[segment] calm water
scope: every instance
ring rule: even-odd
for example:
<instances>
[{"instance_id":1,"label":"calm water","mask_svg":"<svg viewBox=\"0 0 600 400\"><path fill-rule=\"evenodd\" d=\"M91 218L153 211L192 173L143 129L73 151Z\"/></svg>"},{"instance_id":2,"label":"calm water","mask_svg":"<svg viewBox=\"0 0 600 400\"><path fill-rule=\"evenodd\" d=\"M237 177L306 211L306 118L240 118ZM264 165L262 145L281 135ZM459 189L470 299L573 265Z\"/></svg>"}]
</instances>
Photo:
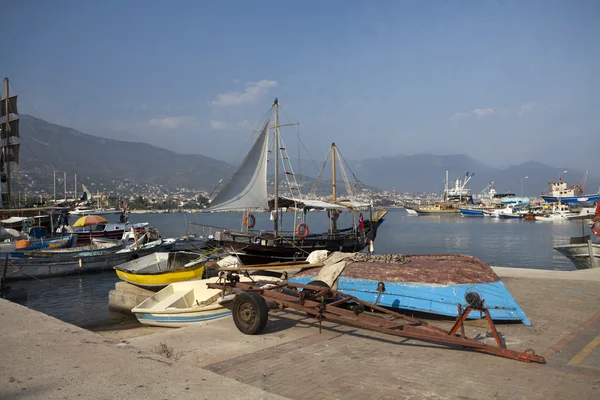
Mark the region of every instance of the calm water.
<instances>
[{"instance_id":1,"label":"calm water","mask_svg":"<svg viewBox=\"0 0 600 400\"><path fill-rule=\"evenodd\" d=\"M451 216L408 216L402 209L394 209L389 212L379 230L375 245L375 253L425 254L430 253L462 253L476 256L489 265L560 270L572 270L572 263L553 249L555 245L568 243L571 236L581 235L581 224L577 222L551 223L538 223L520 220L505 220ZM11 286L26 288L29 294L28 306L63 320L83 327L92 328L116 323L132 318L122 314L108 311L108 294L118 279L113 271L76 276L16 282ZM159 229L163 237L184 235L186 221L239 229L241 224L240 214L194 214L177 213L173 214L132 214L131 222L149 222ZM320 232L329 228L325 213L311 213L307 221L312 232ZM256 229L272 229L268 214L258 212ZM282 223L285 230L292 230L294 224L293 215L287 215ZM346 226L351 219L342 217L339 226Z\"/></svg>"}]
</instances>

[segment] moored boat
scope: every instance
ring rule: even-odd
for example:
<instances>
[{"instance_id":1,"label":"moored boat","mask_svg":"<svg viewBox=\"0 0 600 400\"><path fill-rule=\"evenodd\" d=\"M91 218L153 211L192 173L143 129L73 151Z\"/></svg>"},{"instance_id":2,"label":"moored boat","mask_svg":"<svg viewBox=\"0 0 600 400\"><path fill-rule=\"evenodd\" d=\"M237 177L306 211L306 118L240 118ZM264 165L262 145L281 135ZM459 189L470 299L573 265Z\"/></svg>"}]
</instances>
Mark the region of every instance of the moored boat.
<instances>
[{"instance_id":1,"label":"moored boat","mask_svg":"<svg viewBox=\"0 0 600 400\"><path fill-rule=\"evenodd\" d=\"M223 294L221 290L208 288L206 283L215 283L223 278L214 277L206 279L193 281L173 283L153 295L131 310L135 315L139 322L146 325L168 327L184 327L192 324L221 318L231 315L231 311L222 305L219 301ZM282 280L269 276L255 275L251 277L240 276L240 281L244 282L261 281L267 281L276 283Z\"/></svg>"},{"instance_id":2,"label":"moored boat","mask_svg":"<svg viewBox=\"0 0 600 400\"><path fill-rule=\"evenodd\" d=\"M555 246L554 249L568 258L577 269L581 269L600 268L600 243L595 243L588 241L587 243L573 244Z\"/></svg>"},{"instance_id":3,"label":"moored boat","mask_svg":"<svg viewBox=\"0 0 600 400\"><path fill-rule=\"evenodd\" d=\"M155 289L164 287L172 283L186 281L202 279L205 267L205 263L210 259L210 255L205 255L193 252L156 252L114 267L119 278L124 281L138 286Z\"/></svg>"},{"instance_id":4,"label":"moored boat","mask_svg":"<svg viewBox=\"0 0 600 400\"><path fill-rule=\"evenodd\" d=\"M544 201L548 203L564 203L569 204L578 203L597 202L600 198L600 193L584 194L583 186L583 182L572 186L568 186L567 182L560 177L558 182L549 182L549 189L547 194L543 193L541 196ZM587 171L586 173L586 179L587 177Z\"/></svg>"},{"instance_id":5,"label":"moored boat","mask_svg":"<svg viewBox=\"0 0 600 400\"><path fill-rule=\"evenodd\" d=\"M591 241L592 237L598 238L600 235L600 202L599 200L593 213L589 210L582 210L578 216L571 218L581 220L582 228L582 237L572 237L570 244L555 246L554 249L569 258L577 269L600 268L600 243ZM584 226L585 219L590 219L591 224L590 231L595 236L585 235Z\"/></svg>"},{"instance_id":6,"label":"moored boat","mask_svg":"<svg viewBox=\"0 0 600 400\"><path fill-rule=\"evenodd\" d=\"M360 251L371 245L375 239L378 228L388 210L374 210L370 201L359 201L354 199L354 187L364 188L360 182L350 182L344 179L349 200L337 198L336 168L340 168L342 177L349 178L342 164L337 162L343 160L336 145L332 143L330 150L332 170L332 197L326 201L319 200L311 194L304 196L300 193L301 185L297 182L284 144L279 131L281 126L279 122L279 102L276 98L260 133L250 150L227 184L219 191L205 212L243 212L243 230L239 231L188 223L188 227L201 236L209 237L208 245L246 254L241 256L245 264L305 259L311 251L323 249L349 251ZM310 233L307 218L311 210L324 210L328 212L329 228L326 232ZM272 163L274 167L274 176L273 195L268 195L267 184L267 167L269 159L269 141L271 126L273 130L274 152ZM253 230L256 220L251 212L271 212L273 223L273 231ZM295 229L283 231L283 210L293 210ZM338 228L338 218L345 212L352 214L352 226L347 228ZM284 164L281 173L285 178L289 195L282 196L283 180L280 189L280 164Z\"/></svg>"},{"instance_id":7,"label":"moored boat","mask_svg":"<svg viewBox=\"0 0 600 400\"><path fill-rule=\"evenodd\" d=\"M466 216L484 217L484 213L482 209L461 208L460 208L459 209L461 215Z\"/></svg>"},{"instance_id":8,"label":"moored boat","mask_svg":"<svg viewBox=\"0 0 600 400\"><path fill-rule=\"evenodd\" d=\"M84 240L89 240L90 234L91 237L96 239L100 238L111 239L121 239L126 231L133 229L138 236L146 233L146 230L151 228L150 224L146 222L142 223L129 224L125 223L100 223L92 226L91 233L89 228L84 228L73 231L80 236L79 241Z\"/></svg>"},{"instance_id":9,"label":"moored boat","mask_svg":"<svg viewBox=\"0 0 600 400\"><path fill-rule=\"evenodd\" d=\"M477 292L485 304L494 320L514 320L521 321L526 325L530 325L529 319L491 268L475 257L464 255L377 255L333 253L321 263L325 266L306 269L294 275L289 281L293 283L306 284L318 280L343 293L354 296L364 301L387 307L424 312L454 317L458 316L458 303L466 308L467 302L465 297L468 292Z\"/></svg>"}]
</instances>

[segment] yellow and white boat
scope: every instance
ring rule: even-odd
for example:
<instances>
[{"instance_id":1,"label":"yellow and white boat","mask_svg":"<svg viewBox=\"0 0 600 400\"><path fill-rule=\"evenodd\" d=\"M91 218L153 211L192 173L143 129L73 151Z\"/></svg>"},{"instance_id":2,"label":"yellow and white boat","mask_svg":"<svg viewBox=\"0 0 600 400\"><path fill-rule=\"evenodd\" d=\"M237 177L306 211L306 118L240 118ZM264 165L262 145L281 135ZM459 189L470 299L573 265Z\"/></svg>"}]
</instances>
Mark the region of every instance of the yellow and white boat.
<instances>
[{"instance_id":1,"label":"yellow and white boat","mask_svg":"<svg viewBox=\"0 0 600 400\"><path fill-rule=\"evenodd\" d=\"M222 297L222 290L207 288L207 283L216 283L220 277L213 277L207 279L185 282L174 283L159 291L131 310L142 324L154 326L171 327L184 327L195 323L207 321L224 317L231 315L231 311L219 302ZM282 280L271 276L253 275L252 278L245 276L240 276L240 281L244 282L257 281L278 283Z\"/></svg>"},{"instance_id":2,"label":"yellow and white boat","mask_svg":"<svg viewBox=\"0 0 600 400\"><path fill-rule=\"evenodd\" d=\"M172 283L193 280L202 279L205 268L205 264L211 257L210 255L202 254L195 252L156 252L114 267L119 278L124 281L139 286L152 289L160 289Z\"/></svg>"}]
</instances>

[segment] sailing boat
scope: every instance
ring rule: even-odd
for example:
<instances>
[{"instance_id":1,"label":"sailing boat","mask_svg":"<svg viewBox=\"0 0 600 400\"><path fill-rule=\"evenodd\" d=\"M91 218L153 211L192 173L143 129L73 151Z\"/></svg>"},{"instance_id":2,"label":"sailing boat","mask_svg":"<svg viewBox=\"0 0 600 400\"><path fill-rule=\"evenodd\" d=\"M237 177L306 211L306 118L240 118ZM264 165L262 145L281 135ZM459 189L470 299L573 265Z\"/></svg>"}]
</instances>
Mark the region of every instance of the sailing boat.
<instances>
[{"instance_id":1,"label":"sailing boat","mask_svg":"<svg viewBox=\"0 0 600 400\"><path fill-rule=\"evenodd\" d=\"M387 211L374 212L370 203L360 203L353 201L338 201L336 195L335 144L332 145L332 201L325 201L303 198L292 171L284 170L291 196L280 196L279 179L280 153L284 168L289 161L285 147L281 144L279 128L293 124L279 124L279 102L276 98L270 111L274 118L272 129L274 133L274 194L270 200L267 191L267 165L269 150L270 117L268 118L256 141L230 180L212 201L206 212L229 211L243 211L245 232L238 232L217 228L208 231L203 228L202 233L210 232L212 237L207 244L236 253L244 264L254 264L268 262L304 260L311 251L318 250L356 252L361 251L373 243L379 226ZM308 210L327 210L330 221L330 229L325 233L311 234L306 219ZM257 211L271 212L274 225L272 232L258 231L253 230L255 219L251 212ZM282 208L299 213L301 221L293 232L283 232L281 228ZM359 212L359 218L353 218L353 227L338 229L336 221L341 211ZM210 229L199 224L188 223L188 227L194 225ZM368 211L366 219L361 210Z\"/></svg>"}]
</instances>

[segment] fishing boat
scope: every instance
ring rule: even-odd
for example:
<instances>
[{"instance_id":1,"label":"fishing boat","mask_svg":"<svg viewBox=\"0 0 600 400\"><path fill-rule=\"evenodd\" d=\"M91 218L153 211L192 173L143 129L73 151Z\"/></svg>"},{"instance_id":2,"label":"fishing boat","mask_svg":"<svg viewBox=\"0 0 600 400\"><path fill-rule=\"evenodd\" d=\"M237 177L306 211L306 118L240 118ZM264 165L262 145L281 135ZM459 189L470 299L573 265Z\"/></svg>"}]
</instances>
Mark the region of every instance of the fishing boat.
<instances>
[{"instance_id":1,"label":"fishing boat","mask_svg":"<svg viewBox=\"0 0 600 400\"><path fill-rule=\"evenodd\" d=\"M45 249L34 251L22 252L19 257L8 257L6 280L33 279L106 270L109 270L116 266L161 250L169 250L175 239L159 239L147 241L147 237L143 236L137 241L130 244L125 243L121 240L101 239L93 239L91 244L67 248Z\"/></svg>"},{"instance_id":2,"label":"fishing boat","mask_svg":"<svg viewBox=\"0 0 600 400\"><path fill-rule=\"evenodd\" d=\"M556 203L551 203L548 207L544 212L535 216L535 222L563 222L571 220L578 215L578 214L571 211L568 204Z\"/></svg>"},{"instance_id":3,"label":"fishing boat","mask_svg":"<svg viewBox=\"0 0 600 400\"><path fill-rule=\"evenodd\" d=\"M102 249L79 252L75 254L71 253L62 254L59 252L33 252L31 256L17 259L8 259L6 280L15 280L32 279L108 270L112 269L115 266L151 253L161 249L158 247L144 247L137 249L115 251Z\"/></svg>"},{"instance_id":4,"label":"fishing boat","mask_svg":"<svg viewBox=\"0 0 600 400\"><path fill-rule=\"evenodd\" d=\"M542 193L541 198L548 203L562 203L569 204L578 203L597 202L600 198L600 193L588 194L584 194L584 185L589 171L586 171L586 174L582 182L581 182L576 185L570 186L559 176L559 182L549 182L549 189L547 193Z\"/></svg>"},{"instance_id":5,"label":"fishing boat","mask_svg":"<svg viewBox=\"0 0 600 400\"><path fill-rule=\"evenodd\" d=\"M79 241L86 241L90 236L95 239L122 239L126 231L134 230L137 236L141 236L152 228L148 222L131 224L125 223L112 223L109 222L105 223L94 224L91 228L84 228L75 230L74 233L79 236Z\"/></svg>"},{"instance_id":6,"label":"fishing boat","mask_svg":"<svg viewBox=\"0 0 600 400\"><path fill-rule=\"evenodd\" d=\"M589 240L585 243L573 244L555 246L554 249L568 258L577 269L581 269L600 268L600 243L595 243Z\"/></svg>"},{"instance_id":7,"label":"fishing boat","mask_svg":"<svg viewBox=\"0 0 600 400\"><path fill-rule=\"evenodd\" d=\"M140 323L153 326L172 327L184 327L192 324L221 318L231 315L231 311L219 302L224 293L219 289L211 289L207 287L207 283L217 283L221 278L216 276L211 278L193 281L173 283L153 295L131 310ZM240 282L265 281L276 283L282 280L269 276L256 275L251 277L245 276L240 276Z\"/></svg>"},{"instance_id":8,"label":"fishing boat","mask_svg":"<svg viewBox=\"0 0 600 400\"><path fill-rule=\"evenodd\" d=\"M471 216L478 217L484 217L484 209L470 208L459 208L459 212L460 212L462 216L473 217Z\"/></svg>"},{"instance_id":9,"label":"fishing boat","mask_svg":"<svg viewBox=\"0 0 600 400\"><path fill-rule=\"evenodd\" d=\"M600 202L599 200L593 214L587 209L582 210L578 216L571 217L570 220L581 220L582 233L582 237L572 237L569 245L563 245L555 246L554 249L567 257L577 269L581 269L600 268L600 244L597 240L593 242L592 237L596 238L600 237ZM593 236L585 234L584 222L591 219L591 224L590 229Z\"/></svg>"},{"instance_id":10,"label":"fishing boat","mask_svg":"<svg viewBox=\"0 0 600 400\"><path fill-rule=\"evenodd\" d=\"M162 288L172 283L200 279L203 277L206 262L211 258L211 254L205 255L194 252L157 252L125 263L114 267L118 277L122 280L135 285L151 289Z\"/></svg>"},{"instance_id":11,"label":"fishing boat","mask_svg":"<svg viewBox=\"0 0 600 400\"><path fill-rule=\"evenodd\" d=\"M530 202L530 198L520 197L516 197L514 193L501 193L497 192L492 181L480 193L477 200L474 200L474 204L459 208L460 213L464 216L475 216L479 217L490 216L494 216L503 209L505 209L510 206L526 207Z\"/></svg>"},{"instance_id":12,"label":"fishing boat","mask_svg":"<svg viewBox=\"0 0 600 400\"><path fill-rule=\"evenodd\" d=\"M448 171L446 170L445 186L443 196L443 200L435 203L421 206L422 205L415 205L406 207L407 211L411 210L415 212L419 215L458 215L459 213L465 215L460 209L466 209L473 204L471 189L465 187L474 175L467 172L463 179L459 178L455 179L454 187L448 187ZM479 213L475 213L471 214L466 211L467 215L472 216L479 215Z\"/></svg>"},{"instance_id":13,"label":"fishing boat","mask_svg":"<svg viewBox=\"0 0 600 400\"><path fill-rule=\"evenodd\" d=\"M498 217L500 219L520 219L524 218L524 215L522 214L499 214Z\"/></svg>"},{"instance_id":14,"label":"fishing boat","mask_svg":"<svg viewBox=\"0 0 600 400\"><path fill-rule=\"evenodd\" d=\"M320 262L325 266L305 269L295 274L289 281L298 284L313 284L326 285L345 294L354 296L361 300L385 307L430 313L452 317L456 317L460 312L459 305L465 308L468 302L466 294L475 292L483 299L494 320L512 320L521 321L526 325L530 325L529 319L491 268L475 257L464 255L407 255L389 254L385 255L345 254L335 252Z\"/></svg>"},{"instance_id":15,"label":"fishing boat","mask_svg":"<svg viewBox=\"0 0 600 400\"><path fill-rule=\"evenodd\" d=\"M188 232L196 233L204 237L209 237L208 246L219 247L238 253L244 264L266 263L270 261L301 260L306 258L311 251L322 249L347 251L351 252L360 251L371 245L375 239L378 228L388 210L375 211L370 202L360 202L352 198L352 185L345 185L350 199L342 199L337 197L336 168L336 158L339 153L337 146L332 144L330 150L332 170L332 195L330 200L324 201L302 196L279 131L281 126L290 125L279 123L279 101L275 99L264 126L254 144L227 184L221 189L204 212L215 212L232 211L243 212L243 231L239 231L188 223ZM329 231L320 233L310 233L308 222L308 211L326 210L329 220ZM273 125L274 141L274 174L273 197L268 196L267 185L267 164L269 153L270 120L272 115L274 121ZM274 226L272 231L254 230L255 218L251 212L271 212ZM283 210L294 210L294 221L300 221L293 231L282 231ZM338 228L338 218L343 211L353 215L352 227ZM281 173L285 178L290 195L283 195L280 186L280 162L284 169ZM344 177L346 169L340 169Z\"/></svg>"},{"instance_id":16,"label":"fishing boat","mask_svg":"<svg viewBox=\"0 0 600 400\"><path fill-rule=\"evenodd\" d=\"M81 206L82 207L77 207L68 213L76 216L95 215L108 215L121 214L123 211L113 208L101 208L97 207Z\"/></svg>"}]
</instances>

